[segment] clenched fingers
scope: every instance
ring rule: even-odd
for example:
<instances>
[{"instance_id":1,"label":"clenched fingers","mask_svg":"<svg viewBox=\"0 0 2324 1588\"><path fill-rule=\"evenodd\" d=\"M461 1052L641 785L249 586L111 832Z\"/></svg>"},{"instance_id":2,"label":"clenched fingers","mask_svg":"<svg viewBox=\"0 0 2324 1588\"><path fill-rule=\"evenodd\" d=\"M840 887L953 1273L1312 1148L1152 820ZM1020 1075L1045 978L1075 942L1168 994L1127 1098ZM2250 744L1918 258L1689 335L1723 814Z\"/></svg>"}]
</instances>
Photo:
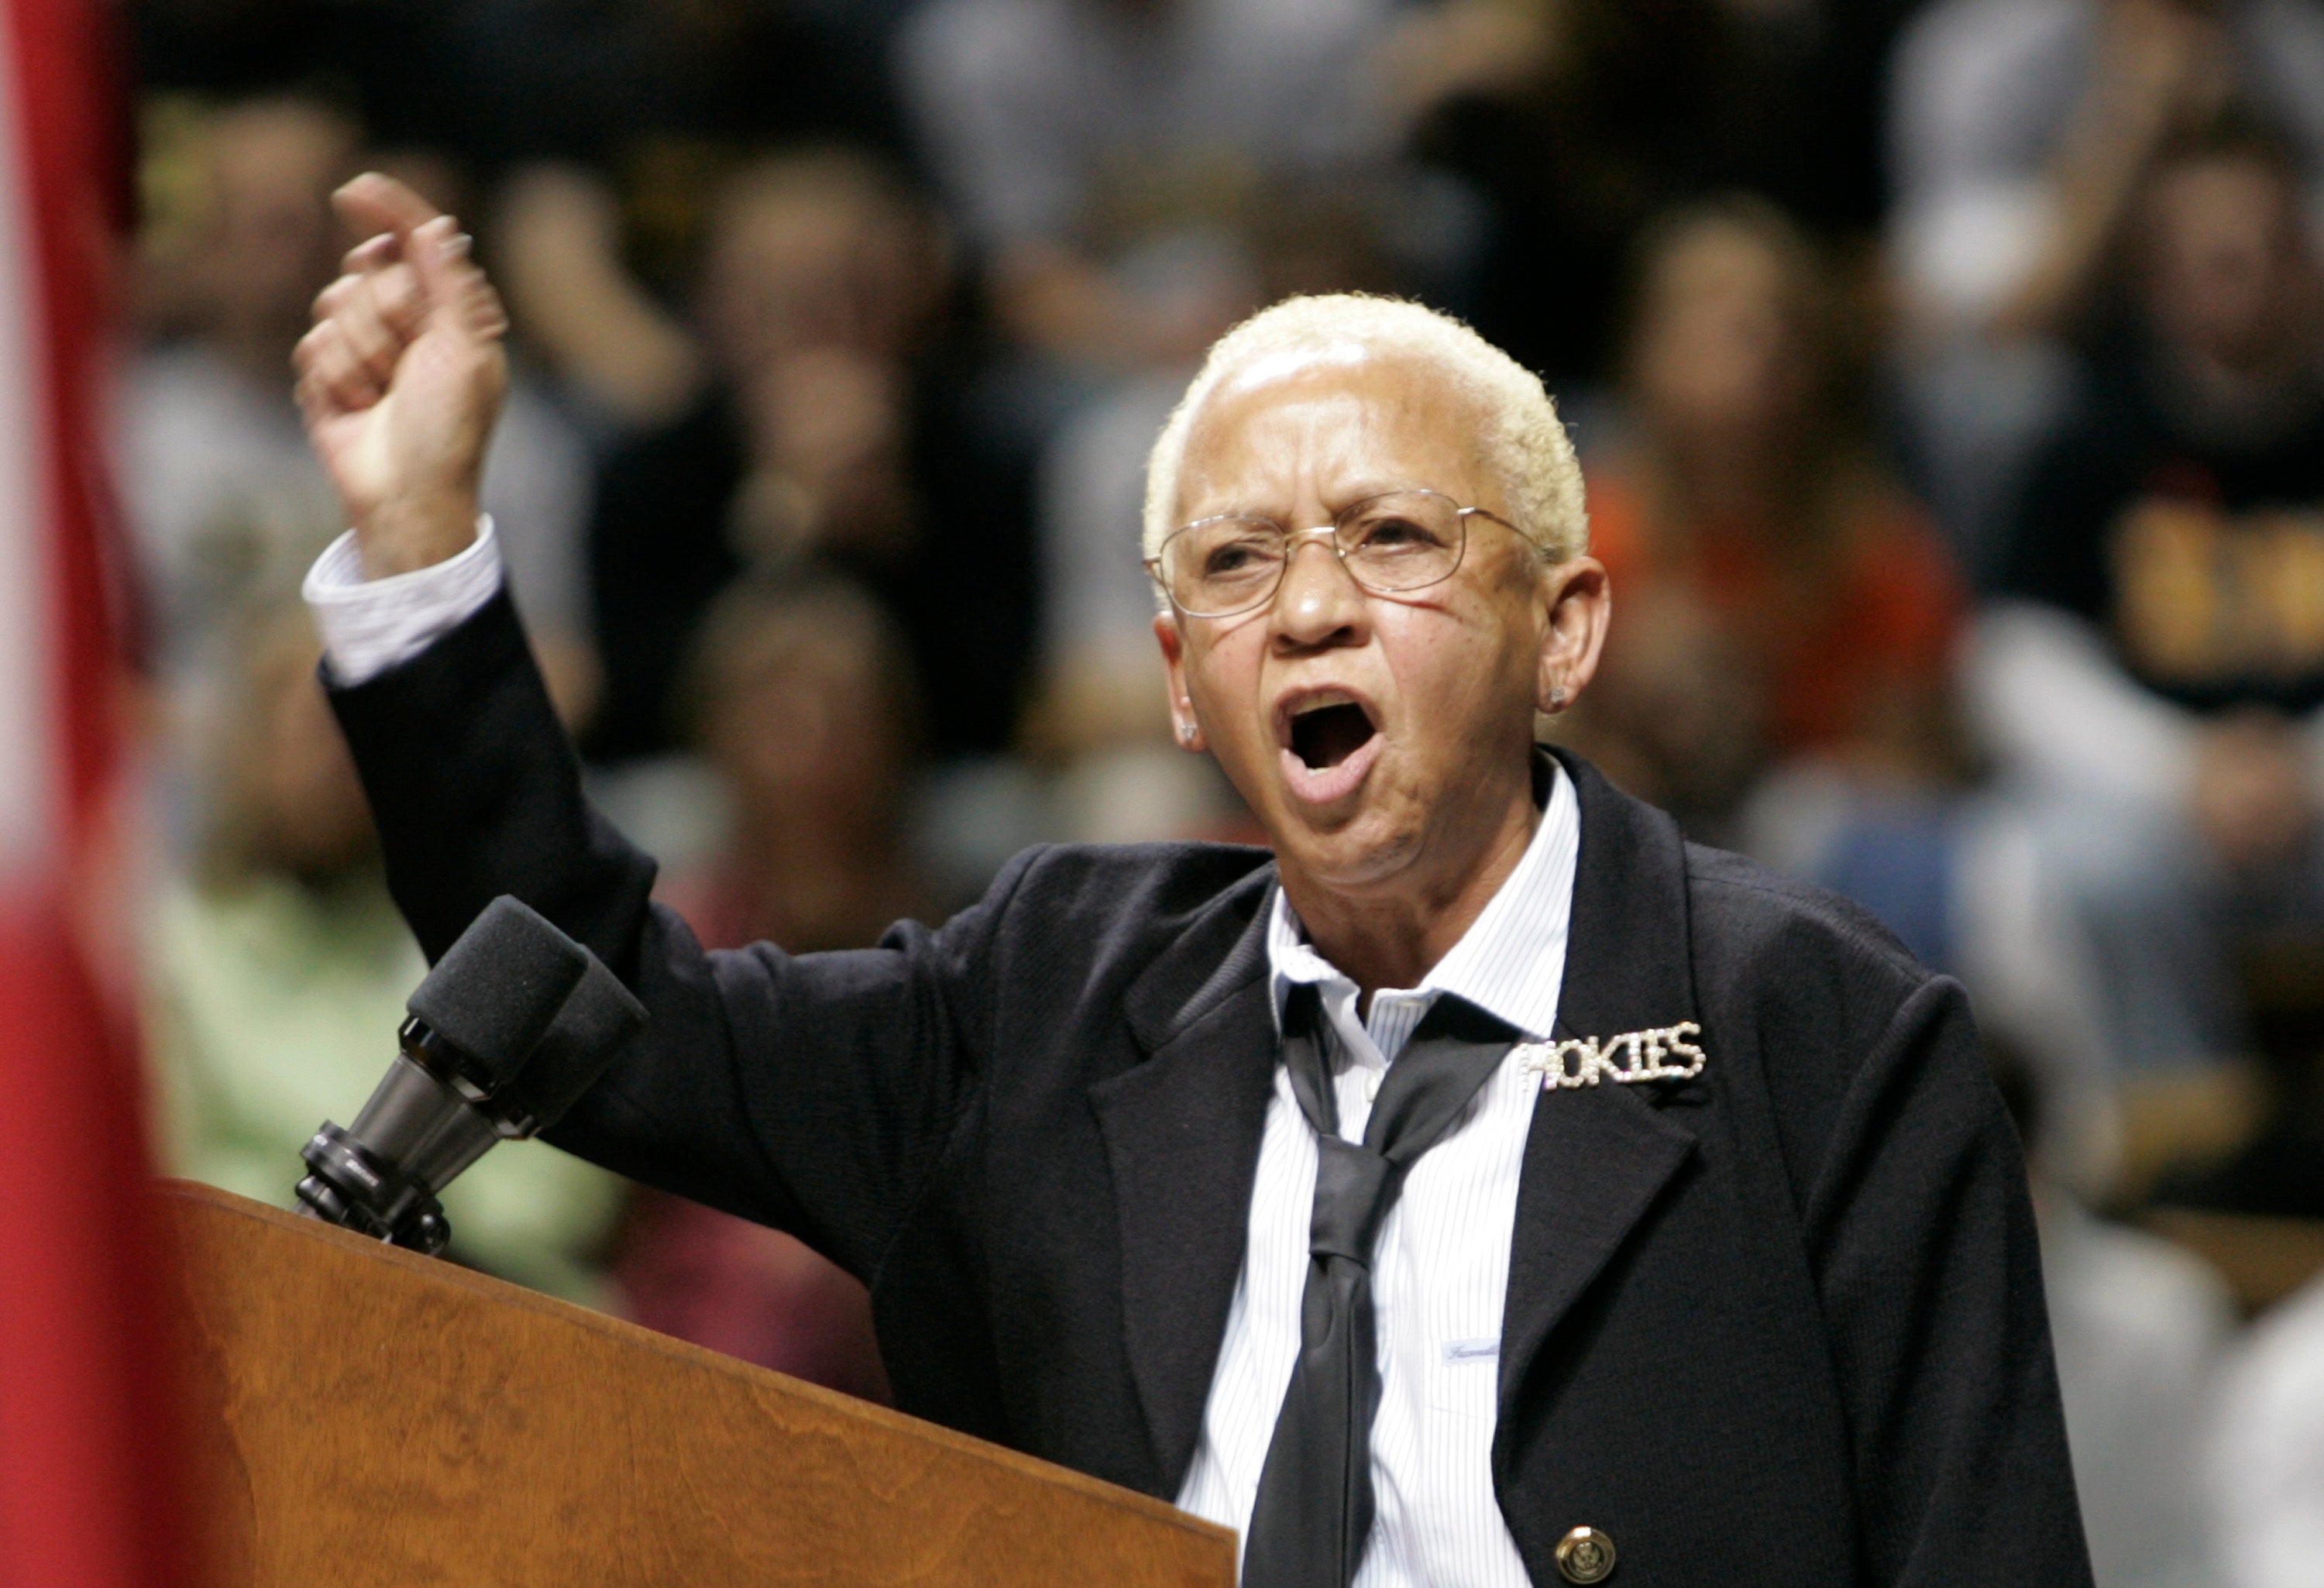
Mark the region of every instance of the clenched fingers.
<instances>
[{"instance_id":1,"label":"clenched fingers","mask_svg":"<svg viewBox=\"0 0 2324 1588\"><path fill-rule=\"evenodd\" d=\"M375 376L358 350L350 343L338 319L320 321L301 338L293 356L299 374L297 392L301 409L310 415L355 411L374 403L386 391L386 377Z\"/></svg>"},{"instance_id":2,"label":"clenched fingers","mask_svg":"<svg viewBox=\"0 0 2324 1588\"><path fill-rule=\"evenodd\" d=\"M440 216L412 231L403 251L417 272L431 313L444 317L445 322L465 336L482 342L496 338L507 329L507 317L497 293L473 258L473 238L458 230L456 221L449 216Z\"/></svg>"},{"instance_id":3,"label":"clenched fingers","mask_svg":"<svg viewBox=\"0 0 2324 1588\"><path fill-rule=\"evenodd\" d=\"M342 260L342 275L358 277L386 267L398 258L400 250L397 236L392 233L383 232L368 237L346 252Z\"/></svg>"},{"instance_id":4,"label":"clenched fingers","mask_svg":"<svg viewBox=\"0 0 2324 1588\"><path fill-rule=\"evenodd\" d=\"M390 380L402 351L422 328L425 312L417 276L408 264L395 263L363 276L342 277L318 298L318 319L337 324L348 345L375 381L383 385Z\"/></svg>"}]
</instances>

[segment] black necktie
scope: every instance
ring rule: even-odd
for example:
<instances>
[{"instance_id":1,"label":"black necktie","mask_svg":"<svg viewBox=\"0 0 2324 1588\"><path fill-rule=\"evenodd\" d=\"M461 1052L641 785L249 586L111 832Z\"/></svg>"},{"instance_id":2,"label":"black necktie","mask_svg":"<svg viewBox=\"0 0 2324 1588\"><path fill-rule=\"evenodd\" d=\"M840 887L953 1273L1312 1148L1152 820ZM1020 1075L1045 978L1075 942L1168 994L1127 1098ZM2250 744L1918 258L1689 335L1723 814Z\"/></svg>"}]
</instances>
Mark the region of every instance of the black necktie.
<instances>
[{"instance_id":1,"label":"black necktie","mask_svg":"<svg viewBox=\"0 0 2324 1588\"><path fill-rule=\"evenodd\" d=\"M1448 1131L1517 1039L1513 1029L1463 1001L1442 995L1384 1076L1360 1147L1340 1138L1336 1097L1324 1052L1318 996L1312 985L1295 987L1284 1012L1284 1050L1294 1093L1316 1135L1319 1159L1311 1226L1311 1260L1302 1300L1302 1346L1262 1469L1244 1556L1243 1588L1347 1588L1361 1560L1375 1516L1369 1447L1379 1399L1370 1269L1375 1236L1411 1165Z\"/></svg>"}]
</instances>

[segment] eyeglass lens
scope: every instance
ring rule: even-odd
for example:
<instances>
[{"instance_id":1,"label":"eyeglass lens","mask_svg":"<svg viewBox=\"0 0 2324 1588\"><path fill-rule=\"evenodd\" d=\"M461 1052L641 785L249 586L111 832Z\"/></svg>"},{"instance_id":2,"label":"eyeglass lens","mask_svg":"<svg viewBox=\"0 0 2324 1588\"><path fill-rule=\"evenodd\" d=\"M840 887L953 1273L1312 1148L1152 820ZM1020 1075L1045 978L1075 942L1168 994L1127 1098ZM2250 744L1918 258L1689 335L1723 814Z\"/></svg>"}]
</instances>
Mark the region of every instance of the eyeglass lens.
<instances>
[{"instance_id":1,"label":"eyeglass lens","mask_svg":"<svg viewBox=\"0 0 2324 1588\"><path fill-rule=\"evenodd\" d=\"M1431 491L1388 494L1351 504L1334 520L1333 539L1343 563L1359 586L1377 593L1397 593L1425 587L1450 577L1460 562L1465 532L1464 516L1452 500ZM1181 609L1194 615L1231 615L1268 601L1282 580L1289 558L1290 532L1274 520L1224 516L1200 522L1177 532L1163 548L1162 574L1171 596Z\"/></svg>"}]
</instances>

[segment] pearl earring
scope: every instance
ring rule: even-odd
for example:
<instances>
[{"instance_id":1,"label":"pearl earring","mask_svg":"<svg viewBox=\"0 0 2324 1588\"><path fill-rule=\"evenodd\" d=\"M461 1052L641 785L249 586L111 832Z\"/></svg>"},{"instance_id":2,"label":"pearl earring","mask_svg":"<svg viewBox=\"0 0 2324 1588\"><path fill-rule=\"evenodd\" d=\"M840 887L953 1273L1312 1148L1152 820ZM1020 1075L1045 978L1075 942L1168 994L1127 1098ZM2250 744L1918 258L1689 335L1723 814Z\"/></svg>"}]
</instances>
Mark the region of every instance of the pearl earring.
<instances>
[{"instance_id":1,"label":"pearl earring","mask_svg":"<svg viewBox=\"0 0 2324 1588\"><path fill-rule=\"evenodd\" d=\"M1553 712L1562 710L1566 704L1567 691L1563 686L1554 686L1551 691L1550 708Z\"/></svg>"}]
</instances>

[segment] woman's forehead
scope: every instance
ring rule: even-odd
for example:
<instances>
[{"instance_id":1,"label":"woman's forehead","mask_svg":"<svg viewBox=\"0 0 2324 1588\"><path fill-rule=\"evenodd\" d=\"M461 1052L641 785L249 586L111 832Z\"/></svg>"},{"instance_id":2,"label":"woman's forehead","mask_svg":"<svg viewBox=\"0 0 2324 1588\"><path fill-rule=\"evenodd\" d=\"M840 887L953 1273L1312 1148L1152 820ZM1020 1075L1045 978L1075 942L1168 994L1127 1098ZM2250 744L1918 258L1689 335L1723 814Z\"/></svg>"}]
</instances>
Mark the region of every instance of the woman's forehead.
<instances>
[{"instance_id":1,"label":"woman's forehead","mask_svg":"<svg viewBox=\"0 0 2324 1588\"><path fill-rule=\"evenodd\" d=\"M1323 355L1271 354L1215 389L1191 426L1181 476L1181 508L1221 494L1292 492L1305 484L1328 492L1343 485L1426 484L1449 492L1471 487L1478 460L1476 404L1442 371L1422 358L1363 350L1362 357L1348 357L1331 348Z\"/></svg>"}]
</instances>

